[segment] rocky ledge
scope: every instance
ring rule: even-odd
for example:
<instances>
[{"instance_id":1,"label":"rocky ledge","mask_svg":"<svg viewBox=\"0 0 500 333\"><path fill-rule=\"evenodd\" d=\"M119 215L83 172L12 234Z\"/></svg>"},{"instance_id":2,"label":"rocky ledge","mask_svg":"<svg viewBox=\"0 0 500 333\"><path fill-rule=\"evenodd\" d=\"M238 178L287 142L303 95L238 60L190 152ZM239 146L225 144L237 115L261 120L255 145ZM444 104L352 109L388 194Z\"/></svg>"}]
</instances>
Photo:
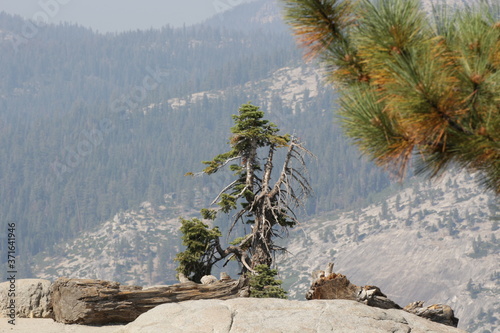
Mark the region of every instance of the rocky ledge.
<instances>
[{"instance_id":1,"label":"rocky ledge","mask_svg":"<svg viewBox=\"0 0 500 333\"><path fill-rule=\"evenodd\" d=\"M100 332L104 333L209 332L229 332L233 333L248 332L335 332L374 332L413 332L456 333L465 331L428 320L411 313L397 309L385 309L368 306L357 299L350 300L342 299L299 301L271 299L242 298L181 301L196 298L202 294L206 295L209 287L190 283L144 289L137 287L121 287L114 282L59 279L59 283L51 286L49 281L41 280L26 280L19 283L18 290L16 318L54 316L52 303L57 312L64 307L82 314L78 320L68 321L74 323L112 324L125 309L130 316L125 320L133 322L121 327L101 326L64 325L51 319L22 319L16 324L15 331L22 333L36 332L40 333L69 332L89 333ZM237 297L238 281L227 281L227 286L223 283L212 286L211 292L224 292L213 296L219 297ZM13 326L8 324L9 308L0 306L0 315L5 317L0 322L0 332L12 330ZM329 282L337 279L326 279L320 284L316 283L315 295L327 296ZM0 283L0 300L6 300L8 285ZM420 303L413 304L414 311L423 311ZM82 311L82 305L87 308L95 311ZM347 292L352 289L354 285L348 284ZM372 289L364 287L369 295ZM55 297L49 297L49 288ZM156 304L171 301L152 308ZM356 288L356 295L362 295ZM68 295L63 291L68 288ZM136 312L127 310L133 308Z\"/></svg>"},{"instance_id":2,"label":"rocky ledge","mask_svg":"<svg viewBox=\"0 0 500 333\"><path fill-rule=\"evenodd\" d=\"M39 333L69 332L76 333L161 333L165 332L174 333L178 332L195 333L214 332L223 333L227 332L234 333L250 332L255 333L300 333L304 332L325 333L379 333L393 332L400 333L466 333L459 329L432 322L400 310L386 310L367 306L355 301L336 300L292 301L273 299L247 299L240 298L225 301L219 300L200 300L160 305L138 317L135 321L125 326L101 326L67 325L48 319L19 319L14 328L4 320L0 320L0 332Z\"/></svg>"},{"instance_id":3,"label":"rocky ledge","mask_svg":"<svg viewBox=\"0 0 500 333\"><path fill-rule=\"evenodd\" d=\"M223 333L258 332L303 332L320 333L330 332L385 333L389 332L400 333L430 333L466 333L462 330L430 321L400 310L392 309L383 309L370 307L355 301L343 300L329 300L295 301L276 299L237 298L228 300L202 300L163 304L141 315L133 322L119 329L114 333L145 333L164 332L175 333L179 332L188 333L218 332Z\"/></svg>"}]
</instances>

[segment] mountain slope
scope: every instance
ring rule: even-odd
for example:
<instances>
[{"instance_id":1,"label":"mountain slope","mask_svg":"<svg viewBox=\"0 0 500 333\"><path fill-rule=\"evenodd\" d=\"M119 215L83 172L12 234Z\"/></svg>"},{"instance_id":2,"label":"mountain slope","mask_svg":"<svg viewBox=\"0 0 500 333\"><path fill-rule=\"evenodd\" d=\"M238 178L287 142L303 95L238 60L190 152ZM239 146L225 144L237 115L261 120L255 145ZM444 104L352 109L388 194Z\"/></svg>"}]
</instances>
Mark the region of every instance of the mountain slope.
<instances>
[{"instance_id":1,"label":"mountain slope","mask_svg":"<svg viewBox=\"0 0 500 333\"><path fill-rule=\"evenodd\" d=\"M180 238L178 232L180 224L177 216L189 213L177 207L173 201L168 200L169 208L162 205L154 207L148 202L142 203L140 209L119 213L96 230L88 232L68 243L57 245L48 253L44 253L38 256L34 269L38 277L54 280L62 276L73 278L89 278L119 281L126 284L142 285L147 284L151 285L156 283L171 284L175 282L175 264L173 260L176 253L180 251Z\"/></svg>"},{"instance_id":2,"label":"mountain slope","mask_svg":"<svg viewBox=\"0 0 500 333\"><path fill-rule=\"evenodd\" d=\"M83 276L115 280L125 283L164 283L175 280L174 264L165 262L165 258L172 259L179 250L180 241L176 231L163 226L178 225L178 216L187 217L206 205L225 184L223 174L212 177L188 178L189 183L183 191L165 194L161 192L164 188L158 187L151 209L146 210L141 206L116 215L64 245L57 244L36 256L32 275L54 279L58 276ZM169 121L168 128L162 128L171 133L174 128L189 143L189 122L185 116L200 120L196 131L206 130L205 142L196 143L198 147L189 148L200 153L199 161L208 158L209 143L222 149L227 138L214 130L215 125L207 121L208 105L233 105L235 111L241 100L251 100L265 110L272 110L266 116L285 131L299 134L313 152L319 153L318 148L325 148L321 143L327 139L336 146L347 147L338 128L332 130L333 118L330 108L332 91L321 86L321 74L309 66L283 67L262 80L249 82L223 90L204 91L179 98L164 99L158 103L153 103L139 110L127 110L128 122L134 123L150 117L154 121L166 116ZM319 197L311 198L309 207L312 211L340 205L352 204L355 198L369 189L375 191L386 183L383 173L365 162L359 163L355 148L346 150L334 149L321 153L322 157L310 164L311 180L316 193L323 193L323 203L318 202ZM318 171L327 169L336 174L358 173L365 180L371 177L380 178L380 182L367 186L348 177L343 177L333 183L328 175ZM181 152L171 152L166 157L166 163L178 164L180 158L188 158ZM345 190L345 197L326 202L327 192ZM154 274L146 278L140 274L145 270ZM135 251L139 244L144 243L145 251ZM164 272L157 273L158 267L167 268ZM146 228L155 236L150 240ZM230 120L229 114L226 120L220 120L224 124ZM56 259L52 257L53 253L60 254ZM224 112L233 113L233 107ZM202 168L201 162L197 161L197 167ZM348 171L346 165L351 165Z\"/></svg>"},{"instance_id":3,"label":"mountain slope","mask_svg":"<svg viewBox=\"0 0 500 333\"><path fill-rule=\"evenodd\" d=\"M277 31L287 31L288 28L282 19L281 8L278 0L263 0L245 1L242 0L238 1L229 1L228 6L220 7L228 10L218 14L204 22L206 25L218 27L223 27L245 31L253 30L262 31L270 30ZM236 4L231 7L231 3Z\"/></svg>"},{"instance_id":4,"label":"mountain slope","mask_svg":"<svg viewBox=\"0 0 500 333\"><path fill-rule=\"evenodd\" d=\"M70 24L40 26L36 35L19 45L12 43L15 36L21 36L28 23L19 17L0 13L0 45L2 49L0 60L0 75L5 79L0 82L0 154L0 202L1 220L17 222L22 258L19 276L30 277L30 257L62 239L69 239L83 231L94 228L118 211L137 207L144 200L161 200L162 193L177 192L179 196L188 183L183 174L198 165L201 152L215 152L216 145L201 147L195 143L225 127L230 121L230 114L235 111L216 103L204 107L206 117L217 117L221 109L228 114L226 122L215 122L215 128L208 128L208 121L199 117L193 118L186 114L172 114L170 109L154 116L124 115L123 105L137 109L161 100L209 89L220 89L267 77L269 73L298 59L289 35L272 31L249 33L198 25L183 29L168 28L104 35ZM189 205L189 196L185 195L184 205ZM184 151L183 145L192 148Z\"/></svg>"},{"instance_id":5,"label":"mountain slope","mask_svg":"<svg viewBox=\"0 0 500 333\"><path fill-rule=\"evenodd\" d=\"M0 44L5 51L0 58L0 75L5 78L0 84L0 154L0 207L2 221L16 221L23 255L20 277L31 277L30 266L32 256L57 243L98 227L120 210L136 209L145 200L159 204L164 193L175 193L184 206L194 208L193 195L198 189L207 186L205 179L193 181L182 175L202 168L200 161L209 159L225 148L232 117L241 104L251 101L260 106L284 132L297 133L314 153L322 155L321 163L311 165L317 197L307 206L307 212L311 214L365 201L368 194L384 188L388 183L387 177L370 163L359 163L356 149L349 146L338 127L333 124L333 92L319 83L319 74L309 75L307 67L300 68L301 59L288 32L264 31L239 31L202 25L181 29L170 28L105 35L71 25L48 26L40 27L38 34L15 50L12 46L11 36L22 34L24 20L0 12ZM320 169L350 175L339 179L339 184L328 183ZM333 202L326 198L339 191L345 193ZM185 106L168 102L175 99L186 101Z\"/></svg>"}]
</instances>

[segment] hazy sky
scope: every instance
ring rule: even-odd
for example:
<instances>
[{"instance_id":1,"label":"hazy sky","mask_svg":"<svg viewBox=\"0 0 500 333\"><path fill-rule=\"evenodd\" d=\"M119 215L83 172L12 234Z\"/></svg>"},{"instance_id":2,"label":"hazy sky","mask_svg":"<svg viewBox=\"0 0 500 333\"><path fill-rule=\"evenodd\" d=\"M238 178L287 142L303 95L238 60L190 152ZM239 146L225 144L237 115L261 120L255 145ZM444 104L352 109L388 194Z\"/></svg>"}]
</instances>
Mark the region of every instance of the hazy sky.
<instances>
[{"instance_id":1,"label":"hazy sky","mask_svg":"<svg viewBox=\"0 0 500 333\"><path fill-rule=\"evenodd\" d=\"M226 9L233 7L247 1L241 0L0 0L0 10L13 14L18 14L26 18L57 23L61 21L76 23L104 32L143 29L152 27L157 28L168 24L175 26L189 25L200 21Z\"/></svg>"}]
</instances>

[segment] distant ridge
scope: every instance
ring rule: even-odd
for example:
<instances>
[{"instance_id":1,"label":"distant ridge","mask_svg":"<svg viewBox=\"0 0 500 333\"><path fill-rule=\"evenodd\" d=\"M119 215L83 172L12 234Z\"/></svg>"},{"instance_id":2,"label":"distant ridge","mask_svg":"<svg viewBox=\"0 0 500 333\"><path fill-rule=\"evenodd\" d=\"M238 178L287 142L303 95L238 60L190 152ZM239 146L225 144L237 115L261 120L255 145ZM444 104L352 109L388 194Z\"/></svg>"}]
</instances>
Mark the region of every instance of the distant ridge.
<instances>
[{"instance_id":1,"label":"distant ridge","mask_svg":"<svg viewBox=\"0 0 500 333\"><path fill-rule=\"evenodd\" d=\"M283 21L280 6L278 0L251 0L249 1L240 1L241 4L230 8L226 11L219 13L200 24L202 24L217 27L224 27L243 31L254 30L288 31L288 28Z\"/></svg>"}]
</instances>

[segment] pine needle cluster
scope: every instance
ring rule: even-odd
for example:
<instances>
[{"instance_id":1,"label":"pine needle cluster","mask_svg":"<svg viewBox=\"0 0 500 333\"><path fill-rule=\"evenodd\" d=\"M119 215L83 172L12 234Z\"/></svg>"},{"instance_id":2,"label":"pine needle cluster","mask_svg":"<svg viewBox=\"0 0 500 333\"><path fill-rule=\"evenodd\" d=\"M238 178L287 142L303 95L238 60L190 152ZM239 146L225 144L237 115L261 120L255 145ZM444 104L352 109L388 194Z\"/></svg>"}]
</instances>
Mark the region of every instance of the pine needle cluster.
<instances>
[{"instance_id":1,"label":"pine needle cluster","mask_svg":"<svg viewBox=\"0 0 500 333\"><path fill-rule=\"evenodd\" d=\"M255 267L255 269L257 274L251 276L249 281L250 289L250 297L259 298L279 298L286 299L287 292L281 287L282 281L275 278L278 273L276 269L271 269L266 265L259 265Z\"/></svg>"},{"instance_id":2,"label":"pine needle cluster","mask_svg":"<svg viewBox=\"0 0 500 333\"><path fill-rule=\"evenodd\" d=\"M485 0L460 8L434 6L432 13L427 13L419 0L283 0L285 11L285 18L291 26L299 44L307 50L306 58L317 58L326 73L326 79L342 93L340 114L346 134L378 165L392 170L402 178L411 161L416 161L416 171L434 177L451 165L478 173L484 186L500 195L500 4Z\"/></svg>"}]
</instances>

